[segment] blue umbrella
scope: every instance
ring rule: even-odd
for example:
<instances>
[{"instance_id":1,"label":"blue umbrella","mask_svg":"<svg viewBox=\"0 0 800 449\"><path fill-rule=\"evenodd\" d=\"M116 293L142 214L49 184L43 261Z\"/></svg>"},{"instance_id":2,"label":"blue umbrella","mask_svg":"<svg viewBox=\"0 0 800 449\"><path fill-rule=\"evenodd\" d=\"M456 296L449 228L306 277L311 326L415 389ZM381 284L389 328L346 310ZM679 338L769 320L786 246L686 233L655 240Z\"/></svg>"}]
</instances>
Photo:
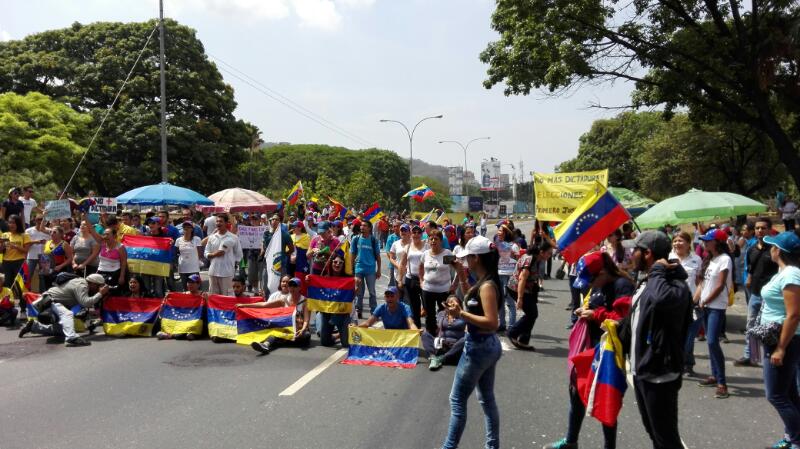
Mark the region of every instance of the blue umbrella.
<instances>
[{"instance_id":1,"label":"blue umbrella","mask_svg":"<svg viewBox=\"0 0 800 449\"><path fill-rule=\"evenodd\" d=\"M214 205L213 201L201 194L189 189L162 182L162 183L140 187L129 191L122 194L117 197L118 204L155 206L160 205Z\"/></svg>"}]
</instances>

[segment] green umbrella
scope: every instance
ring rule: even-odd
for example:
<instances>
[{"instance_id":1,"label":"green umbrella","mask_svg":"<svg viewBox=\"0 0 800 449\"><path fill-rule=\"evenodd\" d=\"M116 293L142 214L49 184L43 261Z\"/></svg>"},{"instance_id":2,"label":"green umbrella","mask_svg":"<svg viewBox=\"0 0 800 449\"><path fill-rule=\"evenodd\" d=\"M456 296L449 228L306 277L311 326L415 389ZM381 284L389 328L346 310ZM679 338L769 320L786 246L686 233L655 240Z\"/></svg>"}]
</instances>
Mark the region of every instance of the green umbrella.
<instances>
[{"instance_id":1,"label":"green umbrella","mask_svg":"<svg viewBox=\"0 0 800 449\"><path fill-rule=\"evenodd\" d=\"M657 204L636 218L636 222L641 228L648 229L658 228L667 224L677 225L686 223L710 221L718 217L729 217L762 212L768 210L766 205L741 195L727 192L708 192L692 189L687 193L667 199Z\"/></svg>"},{"instance_id":2,"label":"green umbrella","mask_svg":"<svg viewBox=\"0 0 800 449\"><path fill-rule=\"evenodd\" d=\"M627 209L645 209L657 203L655 201L642 195L628 189L620 187L608 187L608 191Z\"/></svg>"}]
</instances>

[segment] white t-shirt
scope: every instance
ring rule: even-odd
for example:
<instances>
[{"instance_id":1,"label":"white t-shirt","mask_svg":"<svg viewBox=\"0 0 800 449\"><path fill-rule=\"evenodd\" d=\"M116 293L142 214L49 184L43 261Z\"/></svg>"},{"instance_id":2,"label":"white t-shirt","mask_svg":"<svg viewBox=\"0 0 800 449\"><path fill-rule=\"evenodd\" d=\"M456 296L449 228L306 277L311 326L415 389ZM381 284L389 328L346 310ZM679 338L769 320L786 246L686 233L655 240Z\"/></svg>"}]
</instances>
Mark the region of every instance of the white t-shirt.
<instances>
[{"instance_id":1,"label":"white t-shirt","mask_svg":"<svg viewBox=\"0 0 800 449\"><path fill-rule=\"evenodd\" d=\"M667 259L679 259L681 265L687 273L688 277L686 281L689 287L691 294L694 295L697 287L697 276L702 264L702 259L695 252L690 252L689 255L682 260L673 252L671 252Z\"/></svg>"},{"instance_id":2,"label":"white t-shirt","mask_svg":"<svg viewBox=\"0 0 800 449\"><path fill-rule=\"evenodd\" d=\"M210 235L215 231L216 227L216 217L212 215L205 219L203 225L204 230L206 234L206 235Z\"/></svg>"},{"instance_id":3,"label":"white t-shirt","mask_svg":"<svg viewBox=\"0 0 800 449\"><path fill-rule=\"evenodd\" d=\"M34 227L31 227L27 229L26 228L25 233L29 235L31 241L47 240L51 237L45 232L40 231ZM27 259L33 260L38 259L43 252L44 244L32 244L29 248L27 255Z\"/></svg>"},{"instance_id":4,"label":"white t-shirt","mask_svg":"<svg viewBox=\"0 0 800 449\"><path fill-rule=\"evenodd\" d=\"M20 200L24 206L24 211L23 211L25 223L30 224L31 222L30 217L31 219L32 210L37 207L38 204L36 200L32 198L27 200L24 198L20 198Z\"/></svg>"},{"instance_id":5,"label":"white t-shirt","mask_svg":"<svg viewBox=\"0 0 800 449\"><path fill-rule=\"evenodd\" d=\"M516 265L515 254L519 254L520 248L516 243L510 242L504 242L502 241L497 243L497 247L499 255L498 268L498 275L513 275Z\"/></svg>"},{"instance_id":6,"label":"white t-shirt","mask_svg":"<svg viewBox=\"0 0 800 449\"><path fill-rule=\"evenodd\" d=\"M396 240L392 245L389 252L394 254L396 260L399 265L402 261L403 255L405 254L406 248L403 244L402 240ZM398 282L400 281L400 270L395 270L395 277Z\"/></svg>"},{"instance_id":7,"label":"white t-shirt","mask_svg":"<svg viewBox=\"0 0 800 449\"><path fill-rule=\"evenodd\" d=\"M283 293L279 290L272 293L267 300L267 304L282 303L284 307L291 305L291 293L287 292L288 293Z\"/></svg>"},{"instance_id":8,"label":"white t-shirt","mask_svg":"<svg viewBox=\"0 0 800 449\"><path fill-rule=\"evenodd\" d=\"M406 278L410 279L412 275L417 276L419 271L419 266L422 255L427 249L427 245L424 245L422 249L419 250L415 248L413 242L404 248L407 255L407 267Z\"/></svg>"},{"instance_id":9,"label":"white t-shirt","mask_svg":"<svg viewBox=\"0 0 800 449\"><path fill-rule=\"evenodd\" d=\"M243 255L239 240L237 236L231 232L226 232L225 234L215 233L208 238L205 253L206 258L211 253L222 249L224 252L222 256L211 258L208 273L210 276L221 277L233 277L235 273L235 269L236 263L242 259Z\"/></svg>"},{"instance_id":10,"label":"white t-shirt","mask_svg":"<svg viewBox=\"0 0 800 449\"><path fill-rule=\"evenodd\" d=\"M721 254L710 261L709 265L705 271L703 287L700 298L701 303L709 308L716 309L726 309L728 305L728 293L733 284L732 281L732 269L733 267L731 258L726 254ZM719 284L721 272L727 269L727 278L725 282L725 286L715 298L709 298L710 292Z\"/></svg>"},{"instance_id":11,"label":"white t-shirt","mask_svg":"<svg viewBox=\"0 0 800 449\"><path fill-rule=\"evenodd\" d=\"M203 245L199 236L193 236L191 240L188 241L181 237L176 240L174 245L177 249L179 253L179 259L178 263L179 273L200 273L200 262L197 248Z\"/></svg>"},{"instance_id":12,"label":"white t-shirt","mask_svg":"<svg viewBox=\"0 0 800 449\"><path fill-rule=\"evenodd\" d=\"M451 271L449 265L443 263L443 256L453 254L447 249L443 249L439 254L433 255L430 249L426 251L422 254L421 262L424 269L424 278L421 287L424 290L429 292L442 293L449 291L451 279L450 275Z\"/></svg>"}]
</instances>

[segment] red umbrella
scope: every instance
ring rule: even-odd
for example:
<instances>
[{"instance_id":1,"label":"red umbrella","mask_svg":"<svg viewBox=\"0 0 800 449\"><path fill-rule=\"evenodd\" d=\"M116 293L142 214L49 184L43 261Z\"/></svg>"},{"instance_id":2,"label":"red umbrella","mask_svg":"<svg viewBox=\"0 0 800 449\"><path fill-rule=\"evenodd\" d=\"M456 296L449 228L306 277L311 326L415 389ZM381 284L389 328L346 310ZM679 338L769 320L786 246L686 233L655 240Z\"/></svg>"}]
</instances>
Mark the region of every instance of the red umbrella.
<instances>
[{"instance_id":1,"label":"red umbrella","mask_svg":"<svg viewBox=\"0 0 800 449\"><path fill-rule=\"evenodd\" d=\"M215 206L220 207L229 212L269 212L277 209L277 204L265 196L257 192L241 188L232 188L220 191L209 196L210 199L214 201Z\"/></svg>"}]
</instances>

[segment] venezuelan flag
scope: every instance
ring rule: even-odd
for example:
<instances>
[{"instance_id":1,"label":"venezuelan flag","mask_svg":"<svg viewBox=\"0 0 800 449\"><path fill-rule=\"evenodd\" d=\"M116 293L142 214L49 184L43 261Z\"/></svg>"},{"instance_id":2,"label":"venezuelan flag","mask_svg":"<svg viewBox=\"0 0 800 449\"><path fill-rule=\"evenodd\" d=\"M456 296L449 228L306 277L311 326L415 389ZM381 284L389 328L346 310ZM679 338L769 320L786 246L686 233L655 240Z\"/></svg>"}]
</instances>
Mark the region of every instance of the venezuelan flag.
<instances>
[{"instance_id":1,"label":"venezuelan flag","mask_svg":"<svg viewBox=\"0 0 800 449\"><path fill-rule=\"evenodd\" d=\"M335 200L332 197L328 196L327 197L329 201L334 208L333 215L339 219L344 219L345 215L346 215L347 209L343 204Z\"/></svg>"},{"instance_id":2,"label":"venezuelan flag","mask_svg":"<svg viewBox=\"0 0 800 449\"><path fill-rule=\"evenodd\" d=\"M617 335L616 322L607 319L604 324L608 330L601 338L600 343L593 349L578 354L572 357L576 370L578 391L583 402L586 406L588 414L594 417L607 426L615 425L623 403L623 397L627 387L622 349L622 345Z\"/></svg>"},{"instance_id":3,"label":"venezuelan flag","mask_svg":"<svg viewBox=\"0 0 800 449\"><path fill-rule=\"evenodd\" d=\"M435 194L427 185L423 184L422 185L406 193L403 197L409 197L413 198L416 202L422 202L429 198L434 196Z\"/></svg>"},{"instance_id":4,"label":"venezuelan flag","mask_svg":"<svg viewBox=\"0 0 800 449\"><path fill-rule=\"evenodd\" d=\"M418 348L420 341L420 333L415 330L393 330L366 328L356 328L349 329L349 346L347 358L341 362L342 364L365 365L410 369L416 366L418 355Z\"/></svg>"},{"instance_id":5,"label":"venezuelan flag","mask_svg":"<svg viewBox=\"0 0 800 449\"><path fill-rule=\"evenodd\" d=\"M385 215L377 202L376 201L373 205L364 212L364 218L374 225L378 221Z\"/></svg>"},{"instance_id":6,"label":"venezuelan flag","mask_svg":"<svg viewBox=\"0 0 800 449\"><path fill-rule=\"evenodd\" d=\"M249 345L253 342L261 342L272 336L288 340L293 340L295 332L295 308L290 306L279 308L249 308L245 307L236 309L236 321L237 331L236 342L239 344Z\"/></svg>"},{"instance_id":7,"label":"venezuelan flag","mask_svg":"<svg viewBox=\"0 0 800 449\"><path fill-rule=\"evenodd\" d=\"M134 336L150 336L151 334L163 300L159 298L110 297L103 300L102 314L104 334L115 336L129 335Z\"/></svg>"},{"instance_id":8,"label":"venezuelan flag","mask_svg":"<svg viewBox=\"0 0 800 449\"><path fill-rule=\"evenodd\" d=\"M420 220L420 226L424 226L427 222L431 220L432 216L436 209L434 208L424 217Z\"/></svg>"},{"instance_id":9,"label":"venezuelan flag","mask_svg":"<svg viewBox=\"0 0 800 449\"><path fill-rule=\"evenodd\" d=\"M298 181L292 189L287 197L288 204L293 205L299 200L303 193L303 187L301 181Z\"/></svg>"},{"instance_id":10,"label":"venezuelan flag","mask_svg":"<svg viewBox=\"0 0 800 449\"><path fill-rule=\"evenodd\" d=\"M308 276L307 291L307 303L310 310L338 314L348 314L352 312L352 305L354 297L355 277L326 277L315 275Z\"/></svg>"},{"instance_id":11,"label":"venezuelan flag","mask_svg":"<svg viewBox=\"0 0 800 449\"><path fill-rule=\"evenodd\" d=\"M127 261L129 272L157 276L168 276L172 259L171 251L172 247L171 238L153 237L134 235L125 235L122 241L127 253Z\"/></svg>"},{"instance_id":12,"label":"venezuelan flag","mask_svg":"<svg viewBox=\"0 0 800 449\"><path fill-rule=\"evenodd\" d=\"M631 218L628 212L603 185L597 182L594 193L587 198L566 220L556 227L554 231L559 249L564 259L569 263L574 263L584 254L602 241L616 229Z\"/></svg>"},{"instance_id":13,"label":"venezuelan flag","mask_svg":"<svg viewBox=\"0 0 800 449\"><path fill-rule=\"evenodd\" d=\"M161 330L169 334L193 334L198 335L202 334L203 326L202 312L203 310L203 297L198 295L193 295L184 293L170 292L167 296L162 305L159 315L161 319Z\"/></svg>"},{"instance_id":14,"label":"venezuelan flag","mask_svg":"<svg viewBox=\"0 0 800 449\"><path fill-rule=\"evenodd\" d=\"M263 298L246 296L239 297L218 295L209 295L207 303L208 307L207 311L208 315L208 331L210 337L218 337L236 341L237 333L236 309L235 306L238 303L252 303L264 301Z\"/></svg>"}]
</instances>

